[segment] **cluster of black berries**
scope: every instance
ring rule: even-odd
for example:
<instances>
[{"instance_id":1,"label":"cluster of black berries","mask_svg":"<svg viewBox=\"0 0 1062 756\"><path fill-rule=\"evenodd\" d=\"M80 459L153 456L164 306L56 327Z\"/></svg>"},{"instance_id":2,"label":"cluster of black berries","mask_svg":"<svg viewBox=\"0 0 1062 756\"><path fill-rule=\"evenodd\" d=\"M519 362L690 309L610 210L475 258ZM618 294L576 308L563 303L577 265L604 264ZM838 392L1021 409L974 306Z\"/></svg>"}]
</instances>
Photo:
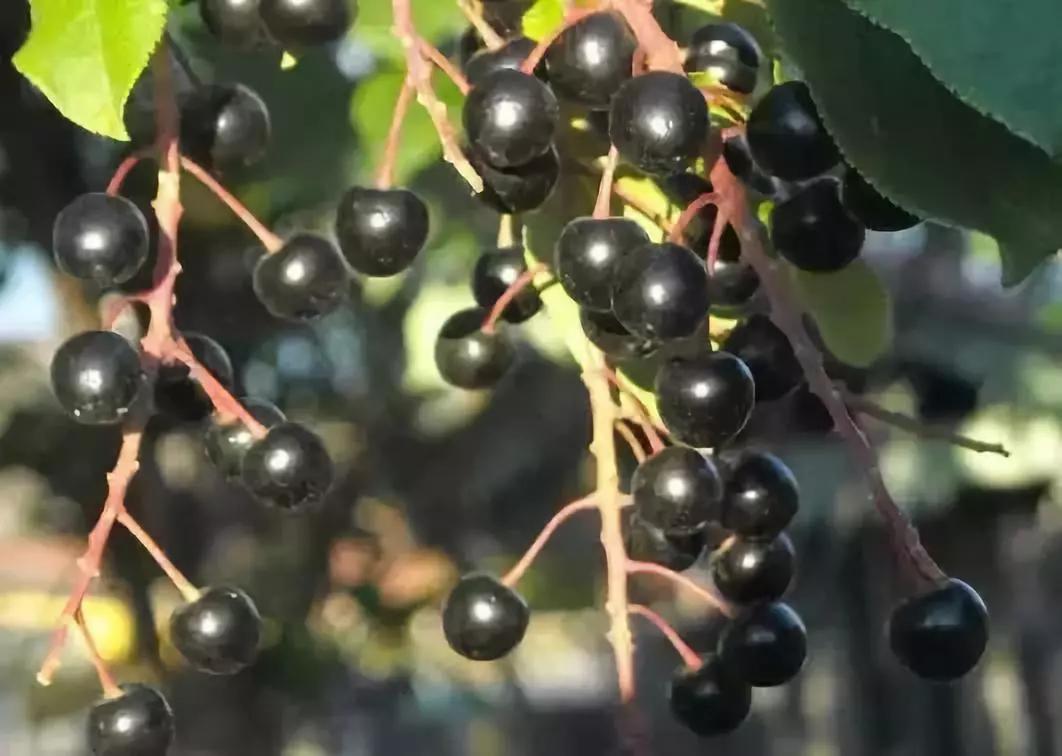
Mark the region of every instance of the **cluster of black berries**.
<instances>
[{"instance_id":1,"label":"cluster of black berries","mask_svg":"<svg viewBox=\"0 0 1062 756\"><path fill-rule=\"evenodd\" d=\"M199 0L200 13L206 26L220 40L235 47L250 48L260 47L274 43L293 51L338 40L346 33L354 19L356 8L354 0Z\"/></svg>"}]
</instances>

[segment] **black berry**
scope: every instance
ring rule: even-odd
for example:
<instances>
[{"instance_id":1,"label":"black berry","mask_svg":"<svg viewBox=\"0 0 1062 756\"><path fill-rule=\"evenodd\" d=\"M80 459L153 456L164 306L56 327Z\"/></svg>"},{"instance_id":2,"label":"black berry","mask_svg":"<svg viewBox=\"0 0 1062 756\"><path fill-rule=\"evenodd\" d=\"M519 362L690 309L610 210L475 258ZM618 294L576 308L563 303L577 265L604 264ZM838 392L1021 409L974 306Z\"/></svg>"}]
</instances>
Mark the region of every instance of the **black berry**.
<instances>
[{"instance_id":1,"label":"black berry","mask_svg":"<svg viewBox=\"0 0 1062 756\"><path fill-rule=\"evenodd\" d=\"M709 135L708 109L703 96L684 76L668 72L649 72L625 82L616 93L611 104L609 133L612 142L625 160L646 172L665 175L679 172L699 154Z\"/></svg>"},{"instance_id":2,"label":"black berry","mask_svg":"<svg viewBox=\"0 0 1062 756\"><path fill-rule=\"evenodd\" d=\"M717 81L731 90L745 94L751 93L755 87L762 54L755 38L745 29L737 24L725 22L705 25L693 33L689 46L685 67L686 72L707 72Z\"/></svg>"},{"instance_id":3,"label":"black berry","mask_svg":"<svg viewBox=\"0 0 1062 756\"><path fill-rule=\"evenodd\" d=\"M951 681L962 677L976 666L986 647L989 634L989 615L985 604L973 588L959 580L950 579L942 587L907 600L894 609L890 618L888 631L890 646L901 663L921 678L936 681Z\"/></svg>"},{"instance_id":4,"label":"black berry","mask_svg":"<svg viewBox=\"0 0 1062 756\"><path fill-rule=\"evenodd\" d=\"M707 273L703 261L687 248L673 243L644 244L634 249L616 263L612 285L612 299L613 311L619 321L632 333L647 339L656 340L676 339L691 335L707 319L709 306Z\"/></svg>"},{"instance_id":5,"label":"black berry","mask_svg":"<svg viewBox=\"0 0 1062 756\"><path fill-rule=\"evenodd\" d=\"M158 411L185 422L197 422L207 417L213 410L212 402L200 385L190 377L188 368L182 363L176 362L160 366L155 386L155 405ZM184 338L193 355L202 366L226 388L231 390L235 381L234 369L226 351L213 339L199 332L186 332Z\"/></svg>"},{"instance_id":6,"label":"black berry","mask_svg":"<svg viewBox=\"0 0 1062 756\"><path fill-rule=\"evenodd\" d=\"M771 197L777 194L781 185L780 181L767 173L755 163L750 150L745 136L739 134L726 139L723 144L723 157L728 169L736 177L747 187L765 197Z\"/></svg>"},{"instance_id":7,"label":"black berry","mask_svg":"<svg viewBox=\"0 0 1062 756\"><path fill-rule=\"evenodd\" d=\"M447 598L442 611L443 629L446 639L453 650L469 659L480 661L495 660L508 654L520 643L526 631L530 616L529 608L520 595L491 576L484 574L471 574L463 577Z\"/></svg>"},{"instance_id":8,"label":"black berry","mask_svg":"<svg viewBox=\"0 0 1062 756\"><path fill-rule=\"evenodd\" d=\"M546 85L534 76L517 70L504 68L493 71L469 92L464 104L462 117L467 136L486 161L500 169L523 165L540 156L550 149L558 118L558 105L555 97Z\"/></svg>"},{"instance_id":9,"label":"black berry","mask_svg":"<svg viewBox=\"0 0 1062 756\"><path fill-rule=\"evenodd\" d=\"M798 614L784 602L756 605L727 626L720 639L720 654L725 664L749 684L756 687L771 687L783 684L795 677L802 667L806 658L807 642L805 627Z\"/></svg>"},{"instance_id":10,"label":"black berry","mask_svg":"<svg viewBox=\"0 0 1062 756\"><path fill-rule=\"evenodd\" d=\"M774 601L782 597L792 581L795 563L795 553L791 542L786 534L782 533L770 540L735 539L714 554L711 561L711 573L716 587L727 600L742 604L764 601Z\"/></svg>"},{"instance_id":11,"label":"black berry","mask_svg":"<svg viewBox=\"0 0 1062 756\"><path fill-rule=\"evenodd\" d=\"M766 315L754 314L734 328L723 342L722 349L740 358L754 377L757 401L769 401L781 398L801 383L803 375L801 367L785 334Z\"/></svg>"},{"instance_id":12,"label":"black berry","mask_svg":"<svg viewBox=\"0 0 1062 756\"><path fill-rule=\"evenodd\" d=\"M142 384L142 376L139 357L133 346L121 336L111 331L89 331L72 337L59 347L51 362L51 382L54 394L64 410L81 423L98 425L115 424L122 420L135 400Z\"/></svg>"},{"instance_id":13,"label":"black berry","mask_svg":"<svg viewBox=\"0 0 1062 756\"><path fill-rule=\"evenodd\" d=\"M598 219L580 216L567 223L562 230L555 245L555 274L567 294L583 307L604 312L612 308L612 282L617 263L634 250L651 242L648 235L634 220L618 217Z\"/></svg>"},{"instance_id":14,"label":"black berry","mask_svg":"<svg viewBox=\"0 0 1062 756\"><path fill-rule=\"evenodd\" d=\"M471 56L463 66L463 71L468 82L473 86L477 86L489 75L498 69L520 69L523 63L536 46L535 41L523 36L506 41L502 46L495 50L483 49ZM534 72L536 76L543 79L544 67L541 62Z\"/></svg>"},{"instance_id":15,"label":"black berry","mask_svg":"<svg viewBox=\"0 0 1062 756\"><path fill-rule=\"evenodd\" d=\"M781 532L796 514L799 504L799 490L797 482L789 468L777 457L765 452L749 451L741 454L732 465L727 475L722 510L722 525L742 536L757 538L769 538Z\"/></svg>"},{"instance_id":16,"label":"black berry","mask_svg":"<svg viewBox=\"0 0 1062 756\"><path fill-rule=\"evenodd\" d=\"M510 286L522 275L528 271L522 247L513 247L488 251L480 256L473 269L472 290L477 304L486 309L490 309ZM532 317L540 310L542 303L538 293L532 285L528 284L518 293L506 307L502 314L506 321L520 323Z\"/></svg>"},{"instance_id":17,"label":"black berry","mask_svg":"<svg viewBox=\"0 0 1062 756\"><path fill-rule=\"evenodd\" d=\"M429 233L429 218L427 206L413 192L403 189L377 189L353 186L344 194L339 203L335 227L337 240L345 258L354 270L370 276L390 276L407 268L424 246Z\"/></svg>"},{"instance_id":18,"label":"black berry","mask_svg":"<svg viewBox=\"0 0 1062 756\"><path fill-rule=\"evenodd\" d=\"M635 471L631 481L632 501L639 518L671 535L680 535L702 530L709 522L718 520L723 484L715 465L701 453L688 447L674 446L658 451L641 463Z\"/></svg>"},{"instance_id":19,"label":"black berry","mask_svg":"<svg viewBox=\"0 0 1062 756\"><path fill-rule=\"evenodd\" d=\"M784 202L776 205L771 214L771 238L778 253L797 268L812 272L829 272L842 269L858 257L864 241L865 229L845 210L840 201L836 182L830 179L823 179L807 186Z\"/></svg>"},{"instance_id":20,"label":"black berry","mask_svg":"<svg viewBox=\"0 0 1062 756\"><path fill-rule=\"evenodd\" d=\"M332 243L323 237L308 233L299 233L288 239L278 251L263 256L256 265L253 277L254 290L259 300L268 311L276 317L294 320L310 320L333 311L346 300L351 283L346 265L340 253Z\"/></svg>"},{"instance_id":21,"label":"black berry","mask_svg":"<svg viewBox=\"0 0 1062 756\"><path fill-rule=\"evenodd\" d=\"M669 534L641 519L633 508L624 509L623 531L625 548L629 558L635 561L655 563L672 570L681 572L688 569L696 563L707 548L707 535L704 529L688 534Z\"/></svg>"},{"instance_id":22,"label":"black berry","mask_svg":"<svg viewBox=\"0 0 1062 756\"><path fill-rule=\"evenodd\" d=\"M88 193L78 197L63 209L56 218L53 229L53 253L59 269L72 276L93 281L102 286L110 286L127 281L138 271L147 258L149 239L146 219L136 205L123 197L107 195L103 193Z\"/></svg>"},{"instance_id":23,"label":"black berry","mask_svg":"<svg viewBox=\"0 0 1062 756\"><path fill-rule=\"evenodd\" d=\"M540 156L523 165L505 169L492 166L474 147L466 151L466 156L484 182L484 190L476 196L486 204L501 213L520 213L538 209L549 197L560 175L560 163L556 149L550 148Z\"/></svg>"},{"instance_id":24,"label":"black berry","mask_svg":"<svg viewBox=\"0 0 1062 756\"><path fill-rule=\"evenodd\" d=\"M838 162L840 156L836 146L821 120L807 85L797 80L775 85L759 102L749 115L746 132L748 144L756 163L772 175L787 180L810 179L826 171Z\"/></svg>"},{"instance_id":25,"label":"black berry","mask_svg":"<svg viewBox=\"0 0 1062 756\"><path fill-rule=\"evenodd\" d=\"M240 477L243 458L254 443L256 439L246 424L239 420L231 420L221 424L215 419L207 427L204 434L204 445L207 456L222 474L232 480ZM274 404L261 399L249 398L240 400L245 409L260 423L268 429L286 420L284 415Z\"/></svg>"},{"instance_id":26,"label":"black berry","mask_svg":"<svg viewBox=\"0 0 1062 756\"><path fill-rule=\"evenodd\" d=\"M214 36L223 42L237 48L253 48L261 45L267 40L267 33L259 12L259 0L199 0L199 11L205 25Z\"/></svg>"},{"instance_id":27,"label":"black berry","mask_svg":"<svg viewBox=\"0 0 1062 756\"><path fill-rule=\"evenodd\" d=\"M294 49L322 44L338 40L344 35L353 21L349 0L260 0L262 17L272 37L287 49Z\"/></svg>"},{"instance_id":28,"label":"black berry","mask_svg":"<svg viewBox=\"0 0 1062 756\"><path fill-rule=\"evenodd\" d=\"M121 686L121 696L100 702L91 709L88 721L88 741L91 752L96 756L165 756L174 737L174 720L172 711L166 699L155 689L141 684L128 684Z\"/></svg>"},{"instance_id":29,"label":"black berry","mask_svg":"<svg viewBox=\"0 0 1062 756\"><path fill-rule=\"evenodd\" d=\"M470 308L455 313L444 324L438 335L435 347L435 361L441 375L449 384L466 389L478 389L492 386L507 371L514 358L514 350L507 336L498 329L488 334L481 329L489 313L482 308Z\"/></svg>"},{"instance_id":30,"label":"black berry","mask_svg":"<svg viewBox=\"0 0 1062 756\"><path fill-rule=\"evenodd\" d=\"M732 312L741 308L748 304L760 289L760 279L752 266L740 259L740 245L736 254L720 245L719 253L714 265L709 272L709 298L713 311Z\"/></svg>"},{"instance_id":31,"label":"black berry","mask_svg":"<svg viewBox=\"0 0 1062 756\"><path fill-rule=\"evenodd\" d=\"M200 671L217 675L235 674L250 664L256 657L261 634L261 618L253 601L241 590L224 586L205 589L198 599L173 611L170 622L170 631L172 642L190 664Z\"/></svg>"},{"instance_id":32,"label":"black berry","mask_svg":"<svg viewBox=\"0 0 1062 756\"><path fill-rule=\"evenodd\" d=\"M898 231L913 227L920 222L919 218L898 206L879 192L860 174L853 168L849 167L844 173L841 196L844 207L868 229L885 232Z\"/></svg>"},{"instance_id":33,"label":"black berry","mask_svg":"<svg viewBox=\"0 0 1062 756\"><path fill-rule=\"evenodd\" d=\"M291 422L284 422L271 427L263 438L255 442L243 457L241 478L243 483L258 498L269 504L285 510L298 510L316 504L322 500L333 482L333 463L320 438L305 427Z\"/></svg>"},{"instance_id":34,"label":"black berry","mask_svg":"<svg viewBox=\"0 0 1062 756\"><path fill-rule=\"evenodd\" d=\"M590 14L564 30L550 46L545 57L550 83L560 96L591 108L607 108L612 97L623 83L631 78L633 57L638 42L621 16L610 12L599 12Z\"/></svg>"},{"instance_id":35,"label":"black berry","mask_svg":"<svg viewBox=\"0 0 1062 756\"><path fill-rule=\"evenodd\" d=\"M705 737L719 735L734 731L747 717L751 707L752 692L750 686L725 665L714 655L706 655L702 660L701 666L694 670L683 668L677 671L671 680L669 698L671 712L680 723L696 734Z\"/></svg>"},{"instance_id":36,"label":"black berry","mask_svg":"<svg viewBox=\"0 0 1062 756\"><path fill-rule=\"evenodd\" d=\"M627 361L650 357L658 348L659 343L631 334L611 313L585 309L580 310L580 321L584 334L595 346L612 359L619 361Z\"/></svg>"},{"instance_id":37,"label":"black berry","mask_svg":"<svg viewBox=\"0 0 1062 756\"><path fill-rule=\"evenodd\" d=\"M252 165L263 157L268 147L271 133L271 124L267 106L256 93L242 84L212 84L197 88L181 106L181 147L198 162L221 169L239 168Z\"/></svg>"},{"instance_id":38,"label":"black berry","mask_svg":"<svg viewBox=\"0 0 1062 756\"><path fill-rule=\"evenodd\" d=\"M755 390L752 375L741 360L727 353L719 352L669 360L660 367L654 383L660 416L668 430L677 440L698 447L718 447L736 436L745 426L753 408Z\"/></svg>"}]
</instances>

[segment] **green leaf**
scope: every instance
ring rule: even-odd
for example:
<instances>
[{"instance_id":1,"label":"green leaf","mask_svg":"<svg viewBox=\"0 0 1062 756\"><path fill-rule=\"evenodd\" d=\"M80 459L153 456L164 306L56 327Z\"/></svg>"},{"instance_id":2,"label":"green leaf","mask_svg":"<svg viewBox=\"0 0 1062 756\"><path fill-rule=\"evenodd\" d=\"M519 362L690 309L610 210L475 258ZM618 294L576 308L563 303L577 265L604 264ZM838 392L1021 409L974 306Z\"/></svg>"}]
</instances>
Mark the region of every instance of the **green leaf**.
<instances>
[{"instance_id":1,"label":"green leaf","mask_svg":"<svg viewBox=\"0 0 1062 756\"><path fill-rule=\"evenodd\" d=\"M1011 134L1005 127L962 103L934 78L900 37L879 27L838 0L767 0L781 43L802 70L827 125L847 159L885 195L922 216L986 232L999 241L1004 260L1005 284L1016 283L1034 264L1062 246L1062 167L1028 142Z\"/></svg>"},{"instance_id":2,"label":"green leaf","mask_svg":"<svg viewBox=\"0 0 1062 756\"><path fill-rule=\"evenodd\" d=\"M791 268L797 291L805 307L816 323L826 346L833 355L847 364L859 367L869 366L889 347L892 335L890 298L888 292L874 271L860 259L843 269L832 273L811 273Z\"/></svg>"},{"instance_id":3,"label":"green leaf","mask_svg":"<svg viewBox=\"0 0 1062 756\"><path fill-rule=\"evenodd\" d=\"M384 0L360 3L354 31L356 39L369 47L377 57L394 62L404 60L404 50L393 29L392 8L391 3ZM456 3L448 0L411 0L412 11L418 34L433 44L438 44L459 35L467 24Z\"/></svg>"},{"instance_id":4,"label":"green leaf","mask_svg":"<svg viewBox=\"0 0 1062 756\"><path fill-rule=\"evenodd\" d=\"M164 29L167 7L165 0L31 0L32 29L28 39L13 59L16 68L38 88L65 117L90 131L120 140L130 139L123 122L124 106L133 85L147 65Z\"/></svg>"},{"instance_id":5,"label":"green leaf","mask_svg":"<svg viewBox=\"0 0 1062 756\"><path fill-rule=\"evenodd\" d=\"M522 19L522 31L525 36L537 42L547 37L563 24L565 11L563 0L538 0L526 11Z\"/></svg>"},{"instance_id":6,"label":"green leaf","mask_svg":"<svg viewBox=\"0 0 1062 756\"><path fill-rule=\"evenodd\" d=\"M677 3L709 14L719 16L723 15L723 9L725 4L725 0L676 0Z\"/></svg>"},{"instance_id":7,"label":"green leaf","mask_svg":"<svg viewBox=\"0 0 1062 756\"><path fill-rule=\"evenodd\" d=\"M849 6L903 37L938 79L971 106L1005 124L1010 130L1045 150L1055 159L1062 157L1062 56L1058 26L1060 6L1058 0L1022 0L1019 4L986 0L844 0Z\"/></svg>"}]
</instances>

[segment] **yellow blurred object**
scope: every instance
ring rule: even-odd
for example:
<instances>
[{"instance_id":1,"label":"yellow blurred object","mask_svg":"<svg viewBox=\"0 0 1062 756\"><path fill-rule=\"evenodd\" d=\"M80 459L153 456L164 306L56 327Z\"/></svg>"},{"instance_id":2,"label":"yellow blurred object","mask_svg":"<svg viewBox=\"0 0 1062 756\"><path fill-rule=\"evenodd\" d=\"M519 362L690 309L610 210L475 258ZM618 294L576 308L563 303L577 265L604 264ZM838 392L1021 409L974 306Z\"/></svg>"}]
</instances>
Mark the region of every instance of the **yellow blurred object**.
<instances>
[{"instance_id":1,"label":"yellow blurred object","mask_svg":"<svg viewBox=\"0 0 1062 756\"><path fill-rule=\"evenodd\" d=\"M83 612L90 632L103 659L109 663L121 663L131 658L134 647L135 623L131 610L124 601L111 597L87 596L83 603ZM0 628L47 633L54 626L68 597L41 592L29 591L0 592ZM76 642L69 644L71 651L87 658L83 644Z\"/></svg>"},{"instance_id":2,"label":"yellow blurred object","mask_svg":"<svg viewBox=\"0 0 1062 756\"><path fill-rule=\"evenodd\" d=\"M298 63L298 59L288 51L284 51L280 63L281 70L289 70L295 67Z\"/></svg>"}]
</instances>

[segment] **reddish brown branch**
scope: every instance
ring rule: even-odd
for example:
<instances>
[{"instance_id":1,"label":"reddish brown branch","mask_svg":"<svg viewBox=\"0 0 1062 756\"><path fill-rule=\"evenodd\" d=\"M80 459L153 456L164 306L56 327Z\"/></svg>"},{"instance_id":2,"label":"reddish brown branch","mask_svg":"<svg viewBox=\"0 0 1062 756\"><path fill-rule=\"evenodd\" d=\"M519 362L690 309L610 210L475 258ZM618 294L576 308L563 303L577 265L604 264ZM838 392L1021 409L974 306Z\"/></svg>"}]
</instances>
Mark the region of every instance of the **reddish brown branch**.
<instances>
[{"instance_id":1,"label":"reddish brown branch","mask_svg":"<svg viewBox=\"0 0 1062 756\"><path fill-rule=\"evenodd\" d=\"M393 185L394 171L401 142L402 127L406 117L415 91L411 81L408 77L404 80L395 104L390 125L385 148L376 179L376 186L380 189L388 189Z\"/></svg>"},{"instance_id":2,"label":"reddish brown branch","mask_svg":"<svg viewBox=\"0 0 1062 756\"><path fill-rule=\"evenodd\" d=\"M691 202L683 211L673 224L669 233L669 240L675 243L682 243L684 238L685 232L688 226L697 215L704 207L717 201L717 195L713 192L708 192L700 195Z\"/></svg>"},{"instance_id":3,"label":"reddish brown branch","mask_svg":"<svg viewBox=\"0 0 1062 756\"><path fill-rule=\"evenodd\" d=\"M118 522L126 528L152 557L182 595L185 601L192 602L199 598L200 592L171 562L162 549L128 512L123 508L118 515Z\"/></svg>"},{"instance_id":4,"label":"reddish brown branch","mask_svg":"<svg viewBox=\"0 0 1062 756\"><path fill-rule=\"evenodd\" d=\"M515 585L524 575L557 529L576 513L597 507L592 495L570 503L564 507L549 521L523 556L501 579L502 583L509 586Z\"/></svg>"},{"instance_id":5,"label":"reddish brown branch","mask_svg":"<svg viewBox=\"0 0 1062 756\"><path fill-rule=\"evenodd\" d=\"M701 666L700 656L687 644L683 640L675 628L656 612L642 605L632 604L629 608L630 614L642 616L651 622L668 640L682 659L686 666L693 671Z\"/></svg>"},{"instance_id":6,"label":"reddish brown branch","mask_svg":"<svg viewBox=\"0 0 1062 756\"><path fill-rule=\"evenodd\" d=\"M626 566L627 572L631 574L652 574L663 577L695 594L706 603L727 616L733 616L733 611L724 600L686 576L655 563L629 560Z\"/></svg>"},{"instance_id":7,"label":"reddish brown branch","mask_svg":"<svg viewBox=\"0 0 1062 756\"><path fill-rule=\"evenodd\" d=\"M270 254L280 249L283 243L282 239L271 231L238 199L224 187L205 169L186 157L180 156L180 163L181 167L196 178L223 202L237 217L259 240Z\"/></svg>"},{"instance_id":8,"label":"reddish brown branch","mask_svg":"<svg viewBox=\"0 0 1062 756\"><path fill-rule=\"evenodd\" d=\"M463 95L467 95L471 87L466 77L435 47L422 37L418 37L417 41L421 54L437 66L458 88Z\"/></svg>"},{"instance_id":9,"label":"reddish brown branch","mask_svg":"<svg viewBox=\"0 0 1062 756\"><path fill-rule=\"evenodd\" d=\"M148 156L145 152L139 151L128 155L120 162L106 188L106 193L113 196L118 195L121 191L124 182L128 175L139 163L143 159Z\"/></svg>"},{"instance_id":10,"label":"reddish brown branch","mask_svg":"<svg viewBox=\"0 0 1062 756\"><path fill-rule=\"evenodd\" d=\"M82 608L79 606L74 615L74 622L78 628L90 660L96 670L105 698L116 698L122 695L122 692L106 665L90 632L86 622Z\"/></svg>"},{"instance_id":11,"label":"reddish brown branch","mask_svg":"<svg viewBox=\"0 0 1062 756\"><path fill-rule=\"evenodd\" d=\"M548 270L547 266L541 262L528 267L517 279L513 281L496 301L483 324L482 329L485 333L492 333L496 327L497 322L502 316L506 308L524 289L531 285L536 276Z\"/></svg>"}]
</instances>

